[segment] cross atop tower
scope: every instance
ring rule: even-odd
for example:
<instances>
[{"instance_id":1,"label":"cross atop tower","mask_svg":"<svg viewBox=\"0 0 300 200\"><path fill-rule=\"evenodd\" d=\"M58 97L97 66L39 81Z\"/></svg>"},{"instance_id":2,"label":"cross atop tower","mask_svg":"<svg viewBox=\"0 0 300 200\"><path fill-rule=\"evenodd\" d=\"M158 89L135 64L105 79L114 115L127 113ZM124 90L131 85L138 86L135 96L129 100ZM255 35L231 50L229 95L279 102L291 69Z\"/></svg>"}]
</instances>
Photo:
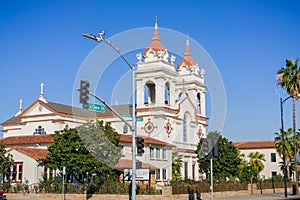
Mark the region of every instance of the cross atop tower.
<instances>
[{"instance_id":1,"label":"cross atop tower","mask_svg":"<svg viewBox=\"0 0 300 200\"><path fill-rule=\"evenodd\" d=\"M21 114L22 112L22 105L23 101L21 98L19 101L19 109L15 116L17 116Z\"/></svg>"},{"instance_id":2,"label":"cross atop tower","mask_svg":"<svg viewBox=\"0 0 300 200\"><path fill-rule=\"evenodd\" d=\"M44 102L47 103L47 102L44 96L44 86L45 86L43 82L41 82L40 87L40 95L39 100Z\"/></svg>"}]
</instances>

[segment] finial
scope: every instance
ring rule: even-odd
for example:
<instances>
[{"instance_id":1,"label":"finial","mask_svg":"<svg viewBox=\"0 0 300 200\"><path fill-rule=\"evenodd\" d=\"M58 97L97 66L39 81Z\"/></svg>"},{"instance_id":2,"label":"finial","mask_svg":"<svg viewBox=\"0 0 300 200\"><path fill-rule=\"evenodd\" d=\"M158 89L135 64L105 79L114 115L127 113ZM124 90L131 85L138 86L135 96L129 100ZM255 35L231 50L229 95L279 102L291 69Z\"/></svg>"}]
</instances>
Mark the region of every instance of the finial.
<instances>
[{"instance_id":1,"label":"finial","mask_svg":"<svg viewBox=\"0 0 300 200\"><path fill-rule=\"evenodd\" d=\"M156 15L156 20L154 29L153 38L152 36L152 41L157 40L159 41L160 40L158 30L158 19Z\"/></svg>"},{"instance_id":2,"label":"finial","mask_svg":"<svg viewBox=\"0 0 300 200\"><path fill-rule=\"evenodd\" d=\"M189 37L187 33L186 40L186 46L189 46Z\"/></svg>"},{"instance_id":3,"label":"finial","mask_svg":"<svg viewBox=\"0 0 300 200\"><path fill-rule=\"evenodd\" d=\"M186 57L187 56L191 56L190 48L189 43L189 38L187 33L186 44L186 46L184 56Z\"/></svg>"},{"instance_id":4,"label":"finial","mask_svg":"<svg viewBox=\"0 0 300 200\"><path fill-rule=\"evenodd\" d=\"M47 103L46 99L44 97L44 86L45 86L43 82L41 82L40 87L40 96L39 100L44 102Z\"/></svg>"}]
</instances>

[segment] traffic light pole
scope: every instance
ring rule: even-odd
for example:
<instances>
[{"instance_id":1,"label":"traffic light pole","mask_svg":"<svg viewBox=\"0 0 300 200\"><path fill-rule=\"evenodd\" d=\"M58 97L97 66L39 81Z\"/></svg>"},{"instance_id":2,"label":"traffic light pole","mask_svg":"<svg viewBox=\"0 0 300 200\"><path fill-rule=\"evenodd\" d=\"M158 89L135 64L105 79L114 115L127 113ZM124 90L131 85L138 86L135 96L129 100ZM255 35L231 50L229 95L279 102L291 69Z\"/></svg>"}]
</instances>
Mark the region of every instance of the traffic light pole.
<instances>
[{"instance_id":1,"label":"traffic light pole","mask_svg":"<svg viewBox=\"0 0 300 200\"><path fill-rule=\"evenodd\" d=\"M211 156L210 160L210 164L211 178L211 200L213 200L213 159Z\"/></svg>"},{"instance_id":2,"label":"traffic light pole","mask_svg":"<svg viewBox=\"0 0 300 200\"><path fill-rule=\"evenodd\" d=\"M130 68L132 72L132 121L132 125L131 125L111 107L105 103L105 104L102 102L106 102L101 99L102 98L97 98L98 100L102 100L101 102L106 106L115 114L127 125L131 128L132 134L132 185L131 198L132 200L136 200L136 120L135 111L136 113L135 106L135 86L136 88L135 81L135 69L134 65L130 64L129 62L124 55L120 52L118 48L112 44L109 40L103 37L105 35L105 31L100 31L98 36L93 35L84 33L82 34L83 36L96 41L100 43L100 42L104 42L116 51L126 63ZM96 95L93 96L96 98Z\"/></svg>"}]
</instances>

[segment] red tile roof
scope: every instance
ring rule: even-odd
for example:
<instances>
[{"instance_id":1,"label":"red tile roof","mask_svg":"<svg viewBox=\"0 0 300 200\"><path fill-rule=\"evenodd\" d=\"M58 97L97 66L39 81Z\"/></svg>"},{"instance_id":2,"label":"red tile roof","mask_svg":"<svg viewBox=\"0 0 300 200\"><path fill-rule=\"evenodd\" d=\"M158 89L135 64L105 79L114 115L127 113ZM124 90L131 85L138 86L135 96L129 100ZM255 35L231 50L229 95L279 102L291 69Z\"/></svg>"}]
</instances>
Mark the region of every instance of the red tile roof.
<instances>
[{"instance_id":1,"label":"red tile roof","mask_svg":"<svg viewBox=\"0 0 300 200\"><path fill-rule=\"evenodd\" d=\"M50 144L55 143L51 134L46 134L44 135L38 135L18 136L12 136L0 139L0 142L2 142L9 146L16 146L21 145L19 146L26 145L45 144ZM172 144L162 141L152 138L148 137L143 137L144 139L144 143L147 144L151 144L161 146L166 146L175 147ZM123 143L131 143L132 139L132 138L130 135L120 134L120 142Z\"/></svg>"},{"instance_id":2,"label":"red tile roof","mask_svg":"<svg viewBox=\"0 0 300 200\"><path fill-rule=\"evenodd\" d=\"M33 148L16 147L14 147L7 151L8 152L9 152L13 150L19 151L19 152L28 156L38 161L41 160L45 160L46 158L47 153L48 155L48 151L47 149Z\"/></svg>"},{"instance_id":3,"label":"red tile roof","mask_svg":"<svg viewBox=\"0 0 300 200\"><path fill-rule=\"evenodd\" d=\"M120 159L118 163L116 164L114 168L119 170L126 169L131 169L132 167L132 160L124 159ZM142 163L142 168L158 169L158 168L153 166L153 165L146 163Z\"/></svg>"},{"instance_id":4,"label":"red tile roof","mask_svg":"<svg viewBox=\"0 0 300 200\"><path fill-rule=\"evenodd\" d=\"M270 149L275 148L275 142L272 140L264 140L260 141L254 141L238 142L233 142L233 145L239 149L242 150L259 149Z\"/></svg>"},{"instance_id":5,"label":"red tile roof","mask_svg":"<svg viewBox=\"0 0 300 200\"><path fill-rule=\"evenodd\" d=\"M43 135L37 135L19 136L12 136L0 139L0 142L2 142L9 146L25 145L42 144L52 144L54 141L51 135L47 134Z\"/></svg>"},{"instance_id":6,"label":"red tile roof","mask_svg":"<svg viewBox=\"0 0 300 200\"><path fill-rule=\"evenodd\" d=\"M175 146L169 143L159 140L149 137L144 137L143 135L144 140L144 144L151 144L161 146L166 146L175 147ZM132 141L132 137L130 135L120 134L120 142L127 143L131 143Z\"/></svg>"}]
</instances>

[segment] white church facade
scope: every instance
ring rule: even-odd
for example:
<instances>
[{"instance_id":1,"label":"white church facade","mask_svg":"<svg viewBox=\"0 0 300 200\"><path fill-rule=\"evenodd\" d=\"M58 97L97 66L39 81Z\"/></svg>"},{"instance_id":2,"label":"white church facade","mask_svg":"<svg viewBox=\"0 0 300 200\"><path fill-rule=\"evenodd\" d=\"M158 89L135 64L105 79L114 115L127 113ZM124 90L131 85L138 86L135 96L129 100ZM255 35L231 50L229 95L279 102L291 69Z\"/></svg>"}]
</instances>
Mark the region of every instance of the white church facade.
<instances>
[{"instance_id":1,"label":"white church facade","mask_svg":"<svg viewBox=\"0 0 300 200\"><path fill-rule=\"evenodd\" d=\"M137 136L143 137L145 142L145 154L136 158L141 162L143 167L151 168L155 173L157 184L166 183L172 179L172 152L177 150L182 162L181 177L185 179L200 180L199 167L195 151L200 138L206 137L207 118L206 113L206 88L204 76L204 70L199 68L197 62L193 60L188 39L187 40L183 58L175 65L175 59L161 43L156 22L151 44L142 53L137 55L136 80L137 89L136 117L144 119L137 124ZM16 182L21 182L26 179L35 184L45 171L36 164L47 154L47 147L53 143L51 134L66 127L73 128L95 119L110 123L120 135L120 140L124 147L123 156L115 167L119 170L131 168L131 132L125 127L123 122L106 109L104 113L92 111L47 101L44 95L44 85L41 84L40 98L23 111L21 100L18 113L13 117L2 123L3 129L3 137L0 141L6 144L10 153L15 157L15 164L12 168L13 174L17 174L12 179ZM113 106L118 113L132 113L131 105L117 105ZM27 171L32 168L32 172Z\"/></svg>"}]
</instances>

